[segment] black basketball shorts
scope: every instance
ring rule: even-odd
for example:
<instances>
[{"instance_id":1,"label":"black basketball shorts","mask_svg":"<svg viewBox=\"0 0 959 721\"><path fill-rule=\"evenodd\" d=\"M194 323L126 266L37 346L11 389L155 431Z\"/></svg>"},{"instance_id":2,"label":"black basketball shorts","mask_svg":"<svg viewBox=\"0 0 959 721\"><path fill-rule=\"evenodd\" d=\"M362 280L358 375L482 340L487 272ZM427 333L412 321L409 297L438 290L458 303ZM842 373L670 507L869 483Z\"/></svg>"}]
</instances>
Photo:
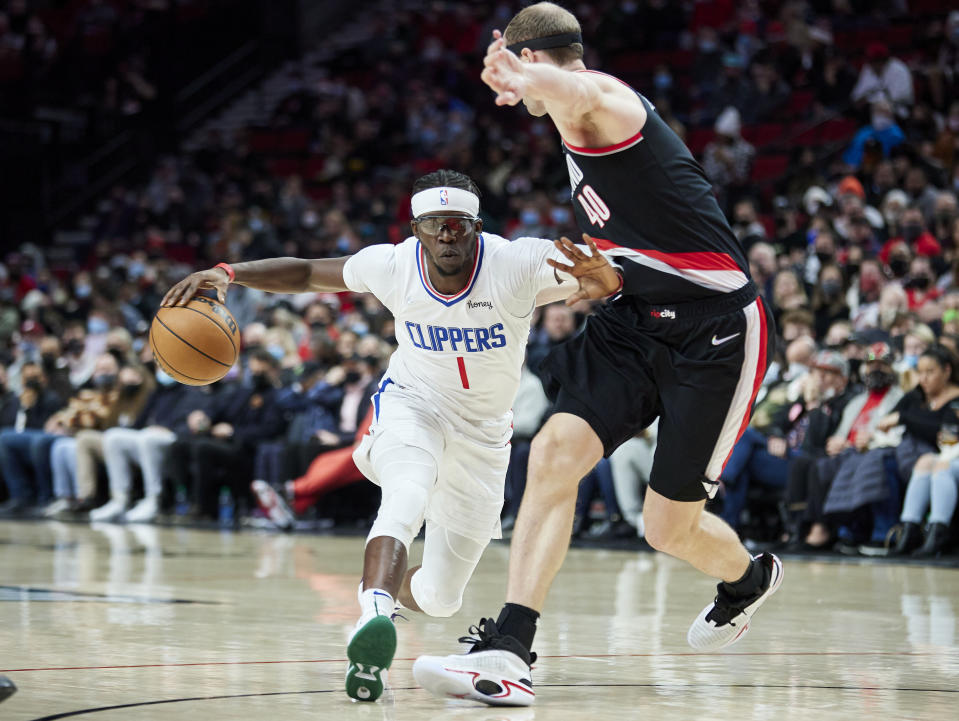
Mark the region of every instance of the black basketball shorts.
<instances>
[{"instance_id":1,"label":"black basketball shorts","mask_svg":"<svg viewBox=\"0 0 959 721\"><path fill-rule=\"evenodd\" d=\"M718 480L735 444L747 426L753 403L773 353L774 321L751 282L741 290L706 301L665 306L644 306L622 296L589 318L581 333L553 349L543 362L547 393L554 402L554 411L573 414L587 421L603 443L605 456L660 417L650 487L670 500L694 502L713 497L718 489Z\"/></svg>"}]
</instances>

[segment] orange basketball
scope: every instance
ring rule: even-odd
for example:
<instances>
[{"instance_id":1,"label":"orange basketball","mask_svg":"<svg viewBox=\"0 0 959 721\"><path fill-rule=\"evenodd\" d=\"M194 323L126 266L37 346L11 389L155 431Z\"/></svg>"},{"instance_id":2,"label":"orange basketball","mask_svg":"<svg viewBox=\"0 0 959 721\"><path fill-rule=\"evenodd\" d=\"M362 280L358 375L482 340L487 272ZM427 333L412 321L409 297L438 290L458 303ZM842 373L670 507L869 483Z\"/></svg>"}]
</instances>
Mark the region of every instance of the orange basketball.
<instances>
[{"instance_id":1,"label":"orange basketball","mask_svg":"<svg viewBox=\"0 0 959 721\"><path fill-rule=\"evenodd\" d=\"M197 295L184 306L161 307L156 314L150 329L150 342L157 364L168 374L184 385L207 385L224 377L236 361L240 342L237 323L228 309L217 300Z\"/></svg>"}]
</instances>

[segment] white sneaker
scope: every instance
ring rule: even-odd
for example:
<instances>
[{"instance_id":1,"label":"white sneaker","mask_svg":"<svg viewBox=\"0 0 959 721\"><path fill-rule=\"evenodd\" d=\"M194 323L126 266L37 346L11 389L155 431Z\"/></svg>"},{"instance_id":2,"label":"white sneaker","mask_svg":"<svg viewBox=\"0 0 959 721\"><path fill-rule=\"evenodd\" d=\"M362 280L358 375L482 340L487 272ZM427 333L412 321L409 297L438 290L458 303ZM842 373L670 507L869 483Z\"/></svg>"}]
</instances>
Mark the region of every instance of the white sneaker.
<instances>
[{"instance_id":1,"label":"white sneaker","mask_svg":"<svg viewBox=\"0 0 959 721\"><path fill-rule=\"evenodd\" d=\"M42 513L44 517L53 517L69 509L70 507L70 501L65 498L58 498L43 508Z\"/></svg>"},{"instance_id":2,"label":"white sneaker","mask_svg":"<svg viewBox=\"0 0 959 721\"><path fill-rule=\"evenodd\" d=\"M265 512L272 523L282 530L291 530L295 521L294 514L282 496L270 484L263 480L254 480L250 485L259 506Z\"/></svg>"},{"instance_id":3,"label":"white sneaker","mask_svg":"<svg viewBox=\"0 0 959 721\"><path fill-rule=\"evenodd\" d=\"M687 636L687 640L690 646L698 650L707 651L715 651L730 645L742 638L749 629L751 618L760 607L781 585L784 573L782 562L774 554L764 553L756 557L765 567L768 579L764 588L754 596L746 599L736 599L724 591L722 583L717 586L718 592L713 602L706 606L690 627Z\"/></svg>"},{"instance_id":4,"label":"white sneaker","mask_svg":"<svg viewBox=\"0 0 959 721\"><path fill-rule=\"evenodd\" d=\"M434 696L474 700L492 706L531 706L535 700L531 677L531 666L537 655L528 653L521 643L511 636L500 634L492 619L481 619L479 627L469 628L474 637L463 637L459 641L473 644L473 649L467 654L444 656L421 656L415 661L412 669L415 680Z\"/></svg>"},{"instance_id":5,"label":"white sneaker","mask_svg":"<svg viewBox=\"0 0 959 721\"><path fill-rule=\"evenodd\" d=\"M117 499L112 499L107 503L100 507L90 511L90 520L94 522L109 522L118 519L125 511L125 503Z\"/></svg>"},{"instance_id":6,"label":"white sneaker","mask_svg":"<svg viewBox=\"0 0 959 721\"><path fill-rule=\"evenodd\" d=\"M157 499L154 495L145 497L123 515L123 520L130 523L147 523L156 519L159 510Z\"/></svg>"}]
</instances>

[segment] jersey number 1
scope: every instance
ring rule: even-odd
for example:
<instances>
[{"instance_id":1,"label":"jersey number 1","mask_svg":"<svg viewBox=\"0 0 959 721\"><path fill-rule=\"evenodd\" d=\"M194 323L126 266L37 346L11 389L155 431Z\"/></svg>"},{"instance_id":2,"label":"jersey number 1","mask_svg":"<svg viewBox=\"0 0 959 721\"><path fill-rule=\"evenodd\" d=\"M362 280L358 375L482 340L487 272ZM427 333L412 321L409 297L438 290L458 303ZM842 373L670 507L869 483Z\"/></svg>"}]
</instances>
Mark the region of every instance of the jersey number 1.
<instances>
[{"instance_id":1,"label":"jersey number 1","mask_svg":"<svg viewBox=\"0 0 959 721\"><path fill-rule=\"evenodd\" d=\"M597 225L601 228L605 226L605 221L609 220L611 214L609 208L603 200L590 185L585 185L577 198L587 215L592 224Z\"/></svg>"},{"instance_id":2,"label":"jersey number 1","mask_svg":"<svg viewBox=\"0 0 959 721\"><path fill-rule=\"evenodd\" d=\"M456 358L462 385L464 389L470 389L468 378L466 372L464 357L460 356Z\"/></svg>"}]
</instances>

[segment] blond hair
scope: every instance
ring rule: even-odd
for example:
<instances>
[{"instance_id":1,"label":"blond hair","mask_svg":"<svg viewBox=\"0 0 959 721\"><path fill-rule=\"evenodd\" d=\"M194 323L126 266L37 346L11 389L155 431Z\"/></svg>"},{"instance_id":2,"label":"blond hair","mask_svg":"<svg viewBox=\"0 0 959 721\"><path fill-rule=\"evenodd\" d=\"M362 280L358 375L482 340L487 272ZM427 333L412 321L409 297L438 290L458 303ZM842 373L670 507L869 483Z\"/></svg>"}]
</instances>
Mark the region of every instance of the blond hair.
<instances>
[{"instance_id":1,"label":"blond hair","mask_svg":"<svg viewBox=\"0 0 959 721\"><path fill-rule=\"evenodd\" d=\"M539 2L523 9L515 15L506 28L504 35L507 45L511 45L534 39L573 32L581 32L580 24L571 12L552 2ZM573 43L566 47L541 50L559 65L565 65L583 58L584 51L582 43Z\"/></svg>"}]
</instances>

